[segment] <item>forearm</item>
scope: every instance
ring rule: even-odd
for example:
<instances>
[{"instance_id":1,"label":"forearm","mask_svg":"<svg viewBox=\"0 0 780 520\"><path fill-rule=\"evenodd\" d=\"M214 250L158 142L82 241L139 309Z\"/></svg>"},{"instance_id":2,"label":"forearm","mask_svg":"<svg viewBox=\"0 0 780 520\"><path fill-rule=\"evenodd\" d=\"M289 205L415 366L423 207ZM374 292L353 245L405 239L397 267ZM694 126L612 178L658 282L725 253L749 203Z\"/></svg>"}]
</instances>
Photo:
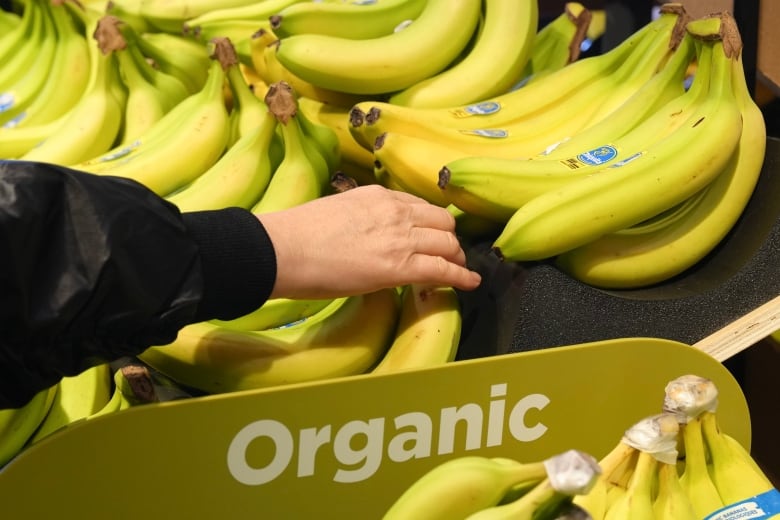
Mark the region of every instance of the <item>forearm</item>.
<instances>
[{"instance_id":1,"label":"forearm","mask_svg":"<svg viewBox=\"0 0 780 520\"><path fill-rule=\"evenodd\" d=\"M150 346L172 342L182 325L211 318L231 319L259 307L272 291L275 274L275 259L271 244L260 222L249 212L236 208L217 211L185 214L136 183L114 178L95 176L52 166L0 161L0 276L0 408L26 400L31 393L97 362L139 353Z\"/></svg>"}]
</instances>

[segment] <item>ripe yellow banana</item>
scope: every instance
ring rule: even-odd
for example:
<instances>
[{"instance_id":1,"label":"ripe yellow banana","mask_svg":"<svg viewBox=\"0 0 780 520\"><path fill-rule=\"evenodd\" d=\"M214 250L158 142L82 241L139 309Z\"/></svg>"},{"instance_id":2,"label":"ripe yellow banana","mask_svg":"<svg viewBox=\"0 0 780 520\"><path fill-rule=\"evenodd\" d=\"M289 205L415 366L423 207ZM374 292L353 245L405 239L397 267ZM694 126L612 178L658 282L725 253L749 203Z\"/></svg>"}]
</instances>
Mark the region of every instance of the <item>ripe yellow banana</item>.
<instances>
[{"instance_id":1,"label":"ripe yellow banana","mask_svg":"<svg viewBox=\"0 0 780 520\"><path fill-rule=\"evenodd\" d=\"M484 14L483 26L473 45L463 59L439 73L416 83L390 96L389 102L405 106L435 108L446 108L480 101L505 92L519 80L530 55L539 17L537 0L485 0L483 8Z\"/></svg>"},{"instance_id":2,"label":"ripe yellow banana","mask_svg":"<svg viewBox=\"0 0 780 520\"><path fill-rule=\"evenodd\" d=\"M86 369L79 374L62 378L59 383L58 388L51 405L44 419L30 441L34 443L69 425L93 415L105 406L110 401L112 390L112 383L111 370L106 362Z\"/></svg>"},{"instance_id":3,"label":"ripe yellow banana","mask_svg":"<svg viewBox=\"0 0 780 520\"><path fill-rule=\"evenodd\" d=\"M0 410L0 468L6 464L23 450L34 433L44 419L53 401L59 385L54 385L39 392L26 404L18 408Z\"/></svg>"},{"instance_id":4,"label":"ripe yellow banana","mask_svg":"<svg viewBox=\"0 0 780 520\"><path fill-rule=\"evenodd\" d=\"M399 309L398 296L395 289L385 289L376 292L333 300L324 309L301 322L285 327L261 331L238 331L204 322L183 327L174 343L148 349L140 356L143 361L181 384L210 393L216 393L266 387L354 375L366 372L380 359L392 339Z\"/></svg>"},{"instance_id":5,"label":"ripe yellow banana","mask_svg":"<svg viewBox=\"0 0 780 520\"><path fill-rule=\"evenodd\" d=\"M76 27L76 23L66 6L52 4L51 8L54 22L57 42L53 61L49 69L36 69L44 71L47 79L45 83L26 107L3 124L3 128L18 128L44 124L58 119L75 106L88 87L91 60L87 40L84 33ZM17 157L29 149L31 145L23 149L17 148L12 152L0 151L0 156ZM7 139L14 139L11 135L0 139L3 143L0 147L4 149ZM33 144L41 140L44 136L40 136Z\"/></svg>"},{"instance_id":6,"label":"ripe yellow banana","mask_svg":"<svg viewBox=\"0 0 780 520\"><path fill-rule=\"evenodd\" d=\"M283 38L277 50L277 58L292 73L317 86L343 92L359 94L377 94L393 92L410 86L445 69L467 45L476 28L480 13L481 2L477 0L464 0L454 3L447 0L429 0L418 17L408 26L401 30L382 37L363 39L356 46L354 40L344 37L315 34L299 34Z\"/></svg>"},{"instance_id":7,"label":"ripe yellow banana","mask_svg":"<svg viewBox=\"0 0 780 520\"><path fill-rule=\"evenodd\" d=\"M534 37L531 54L520 76L522 80L520 86L524 86L544 76L560 69L578 60L581 52L581 44L589 27L592 16L592 12L579 2L566 2L562 13L538 30Z\"/></svg>"},{"instance_id":8,"label":"ripe yellow banana","mask_svg":"<svg viewBox=\"0 0 780 520\"><path fill-rule=\"evenodd\" d=\"M362 127L381 117L389 117L412 126L426 126L430 129L443 129L466 130L499 128L509 123L535 114L544 113L556 107L589 84L614 72L644 43L651 42L656 34L669 24L669 18L662 18L647 24L625 39L620 45L606 53L580 60L522 88L477 103L449 108L432 108L406 107L373 100L357 103L353 108L352 127L356 140L369 150L373 147L373 137L361 140ZM367 114L373 114L372 118L366 119Z\"/></svg>"},{"instance_id":9,"label":"ripe yellow banana","mask_svg":"<svg viewBox=\"0 0 780 520\"><path fill-rule=\"evenodd\" d=\"M230 320L211 320L216 325L234 330L245 331L253 331L266 330L290 325L310 317L319 312L332 302L332 299L302 299L274 298L268 300L259 308L243 316Z\"/></svg>"},{"instance_id":10,"label":"ripe yellow banana","mask_svg":"<svg viewBox=\"0 0 780 520\"><path fill-rule=\"evenodd\" d=\"M491 156L477 156L455 159L443 165L439 175L439 185L447 200L466 212L505 223L516 210L532 198L601 169L605 164L625 159L645 150L647 146L662 138L683 123L692 106L708 91L701 86L707 84L705 67L709 67L709 60L702 67L702 76L686 94L681 91L686 68L691 59L692 44L690 39L685 39L670 63L657 75L651 79L618 109L598 123L576 134L552 150L529 159L513 159Z\"/></svg>"},{"instance_id":11,"label":"ripe yellow banana","mask_svg":"<svg viewBox=\"0 0 780 520\"><path fill-rule=\"evenodd\" d=\"M684 449L685 450L684 469L680 477L680 484L689 498L695 513L700 518L704 518L711 513L721 508L724 504L708 472L707 459L708 455L703 439L701 417L697 415L689 418L685 424L681 425Z\"/></svg>"},{"instance_id":12,"label":"ripe yellow banana","mask_svg":"<svg viewBox=\"0 0 780 520\"><path fill-rule=\"evenodd\" d=\"M466 520L533 520L541 518L557 518L559 512L572 501L573 497L586 494L600 475L600 469L596 460L588 454L577 450L570 450L544 460L547 471L547 477L517 499L483 509L467 516Z\"/></svg>"},{"instance_id":13,"label":"ripe yellow banana","mask_svg":"<svg viewBox=\"0 0 780 520\"><path fill-rule=\"evenodd\" d=\"M289 208L320 197L324 194L330 175L325 161L309 138L304 133L295 112L295 95L284 82L273 84L269 94L279 99L287 99L282 110L278 111L272 103L268 105L279 121L284 149L284 156L272 174L266 190L251 210L255 213L266 213Z\"/></svg>"},{"instance_id":14,"label":"ripe yellow banana","mask_svg":"<svg viewBox=\"0 0 780 520\"><path fill-rule=\"evenodd\" d=\"M63 116L62 120L46 137L19 158L26 160L47 162L64 165L75 164L105 152L113 146L120 132L126 98L119 74L115 56L110 52L104 55L104 42L93 40L89 46L91 63L90 86L75 106Z\"/></svg>"},{"instance_id":15,"label":"ripe yellow banana","mask_svg":"<svg viewBox=\"0 0 780 520\"><path fill-rule=\"evenodd\" d=\"M398 324L393 341L377 366L373 369L372 373L387 373L403 370L436 366L453 361L457 354L460 339L462 320L458 295L452 287L417 284L406 285L401 294L401 310Z\"/></svg>"},{"instance_id":16,"label":"ripe yellow banana","mask_svg":"<svg viewBox=\"0 0 780 520\"><path fill-rule=\"evenodd\" d=\"M230 116L231 134L228 144L230 146L243 136L253 131L257 126L262 125L268 115L268 108L262 98L253 91L242 72L242 66L235 49L232 45L225 45L225 54L222 59L231 98Z\"/></svg>"},{"instance_id":17,"label":"ripe yellow banana","mask_svg":"<svg viewBox=\"0 0 780 520\"><path fill-rule=\"evenodd\" d=\"M627 519L644 520L655 520L652 491L657 470L658 461L652 453L640 450L636 466L633 472L626 492L607 509L604 518L606 520L623 520Z\"/></svg>"},{"instance_id":18,"label":"ripe yellow banana","mask_svg":"<svg viewBox=\"0 0 780 520\"><path fill-rule=\"evenodd\" d=\"M281 37L287 37L296 34L322 34L359 40L384 36L390 34L402 23L416 19L426 4L426 0L383 0L368 2L297 2L274 13L270 18L272 29Z\"/></svg>"},{"instance_id":19,"label":"ripe yellow banana","mask_svg":"<svg viewBox=\"0 0 780 520\"><path fill-rule=\"evenodd\" d=\"M703 437L710 455L709 471L724 506L731 506L749 500L755 503L755 497L765 493L776 496L778 492L767 476L756 464L749 452L739 442L727 440L728 436L719 429L716 411L704 411L701 416ZM770 515L780 513L777 509L768 512Z\"/></svg>"},{"instance_id":20,"label":"ripe yellow banana","mask_svg":"<svg viewBox=\"0 0 780 520\"><path fill-rule=\"evenodd\" d=\"M673 207L708 185L718 176L736 148L741 134L741 112L731 85L732 64L724 52L722 39L713 42L713 71L708 95L679 129L648 148L644 154L626 163L614 163L592 174L534 198L514 213L494 243L495 252L506 261L533 260L549 258L583 245L602 236L634 225Z\"/></svg>"},{"instance_id":21,"label":"ripe yellow banana","mask_svg":"<svg viewBox=\"0 0 780 520\"><path fill-rule=\"evenodd\" d=\"M186 21L211 11L215 8L214 2L207 0L129 0L130 4L137 2L134 10L150 27L159 31L176 34L180 34ZM219 5L221 9L258 4L258 2L250 0L221 0ZM127 3L128 0L113 0L121 5Z\"/></svg>"},{"instance_id":22,"label":"ripe yellow banana","mask_svg":"<svg viewBox=\"0 0 780 520\"><path fill-rule=\"evenodd\" d=\"M461 456L446 461L435 466L410 485L382 516L382 520L407 520L413 518L424 518L428 520L450 520L454 518L464 518L473 513L495 505L516 485L529 482L540 482L548 476L544 462L530 462L524 463L505 458L500 459L481 456Z\"/></svg>"},{"instance_id":23,"label":"ripe yellow banana","mask_svg":"<svg viewBox=\"0 0 780 520\"><path fill-rule=\"evenodd\" d=\"M259 29L261 25L270 24L269 18L283 10L287 7L299 3L303 3L302 0L265 0L260 2L249 2L242 5L228 6L221 4L205 11L201 14L187 19L184 24L185 30L194 31L204 26L209 26L221 22L228 23L239 21L247 22L254 25L254 29L250 29L249 36L255 30ZM223 34L219 36L231 37L231 34Z\"/></svg>"},{"instance_id":24,"label":"ripe yellow banana","mask_svg":"<svg viewBox=\"0 0 780 520\"><path fill-rule=\"evenodd\" d=\"M670 464L659 461L657 473L657 493L653 502L653 507L654 515L657 520L699 520L703 517L697 514L694 509L692 502L689 496L681 485L679 479L677 465L673 463Z\"/></svg>"},{"instance_id":25,"label":"ripe yellow banana","mask_svg":"<svg viewBox=\"0 0 780 520\"><path fill-rule=\"evenodd\" d=\"M228 114L224 99L223 88L225 81L225 72L219 60L215 57L210 66L209 77L202 90L188 97L171 110L142 136L128 146L118 146L102 154L75 165L78 169L95 173L131 178L145 185L159 195L166 196L190 183L214 164L224 152L229 135ZM185 154L181 151L190 149L191 153Z\"/></svg>"},{"instance_id":26,"label":"ripe yellow banana","mask_svg":"<svg viewBox=\"0 0 780 520\"><path fill-rule=\"evenodd\" d=\"M621 439L612 449L609 453L599 460L601 472L588 493L574 496L572 502L588 511L595 520L603 519L608 506L608 496L612 489L617 488L625 490L631 473L636 464L639 452L637 448Z\"/></svg>"},{"instance_id":27,"label":"ripe yellow banana","mask_svg":"<svg viewBox=\"0 0 780 520\"><path fill-rule=\"evenodd\" d=\"M610 234L559 256L556 261L559 267L581 281L602 288L632 288L650 285L670 278L684 271L706 256L727 234L742 213L756 185L763 164L766 142L766 129L763 114L752 98L746 84L741 55L732 58L734 89L742 114L742 132L736 150L715 180L702 192L695 195L688 206L678 208L673 218L668 218L663 224L649 227L630 228Z\"/></svg>"}]
</instances>

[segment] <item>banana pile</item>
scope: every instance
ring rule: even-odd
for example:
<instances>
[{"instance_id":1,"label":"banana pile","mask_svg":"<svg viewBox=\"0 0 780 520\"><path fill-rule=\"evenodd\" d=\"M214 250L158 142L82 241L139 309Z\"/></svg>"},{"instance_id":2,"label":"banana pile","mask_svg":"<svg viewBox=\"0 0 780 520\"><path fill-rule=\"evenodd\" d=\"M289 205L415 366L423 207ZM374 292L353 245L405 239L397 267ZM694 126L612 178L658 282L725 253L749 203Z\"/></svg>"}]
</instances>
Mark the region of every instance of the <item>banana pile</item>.
<instances>
[{"instance_id":1,"label":"banana pile","mask_svg":"<svg viewBox=\"0 0 780 520\"><path fill-rule=\"evenodd\" d=\"M390 506L382 520L417 518L449 520L545 520L564 519L621 520L690 520L740 518L775 518L780 512L780 495L746 449L735 439L719 429L717 413L717 389L711 380L693 375L684 375L667 383L661 412L641 419L629 427L611 450L600 461L579 450L571 450L543 461L523 462L509 458L494 458L478 455L459 456L439 464L412 483Z\"/></svg>"}]
</instances>

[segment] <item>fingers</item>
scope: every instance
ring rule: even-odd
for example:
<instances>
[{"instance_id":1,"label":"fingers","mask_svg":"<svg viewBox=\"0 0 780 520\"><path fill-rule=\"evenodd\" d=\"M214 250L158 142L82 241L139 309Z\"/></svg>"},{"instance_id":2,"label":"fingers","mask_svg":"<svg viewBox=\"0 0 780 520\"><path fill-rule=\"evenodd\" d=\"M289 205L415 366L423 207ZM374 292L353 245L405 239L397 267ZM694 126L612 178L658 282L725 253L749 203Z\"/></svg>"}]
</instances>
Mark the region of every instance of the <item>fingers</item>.
<instances>
[{"instance_id":1,"label":"fingers","mask_svg":"<svg viewBox=\"0 0 780 520\"><path fill-rule=\"evenodd\" d=\"M465 265L466 258L463 250L458 240L453 232L430 228L413 228L410 232L410 238L413 244L413 249L415 253L442 257L447 260L461 266Z\"/></svg>"},{"instance_id":2,"label":"fingers","mask_svg":"<svg viewBox=\"0 0 780 520\"><path fill-rule=\"evenodd\" d=\"M451 262L440 256L432 256L421 254L417 254L410 260L412 264L411 270L418 274L418 279L413 281L421 281L429 283L436 283L442 285L448 285L461 290L469 291L477 288L481 282L481 276L477 273L468 269L461 265Z\"/></svg>"}]
</instances>

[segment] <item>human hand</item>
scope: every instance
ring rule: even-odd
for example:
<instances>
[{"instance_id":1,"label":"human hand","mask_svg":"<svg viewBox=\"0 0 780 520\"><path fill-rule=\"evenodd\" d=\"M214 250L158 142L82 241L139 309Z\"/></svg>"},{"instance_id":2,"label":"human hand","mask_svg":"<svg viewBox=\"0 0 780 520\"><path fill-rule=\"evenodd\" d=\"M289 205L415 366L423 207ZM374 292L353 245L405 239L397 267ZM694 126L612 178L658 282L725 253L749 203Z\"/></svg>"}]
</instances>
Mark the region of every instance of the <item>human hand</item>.
<instances>
[{"instance_id":1,"label":"human hand","mask_svg":"<svg viewBox=\"0 0 780 520\"><path fill-rule=\"evenodd\" d=\"M273 242L277 259L277 278L271 297L306 298L326 298L364 293L388 287L397 287L411 283L426 283L451 286L464 290L473 290L481 283L480 274L465 268L465 254L454 233L456 221L448 211L410 194L387 189L377 185L368 185L320 198L287 210L257 215Z\"/></svg>"}]
</instances>

